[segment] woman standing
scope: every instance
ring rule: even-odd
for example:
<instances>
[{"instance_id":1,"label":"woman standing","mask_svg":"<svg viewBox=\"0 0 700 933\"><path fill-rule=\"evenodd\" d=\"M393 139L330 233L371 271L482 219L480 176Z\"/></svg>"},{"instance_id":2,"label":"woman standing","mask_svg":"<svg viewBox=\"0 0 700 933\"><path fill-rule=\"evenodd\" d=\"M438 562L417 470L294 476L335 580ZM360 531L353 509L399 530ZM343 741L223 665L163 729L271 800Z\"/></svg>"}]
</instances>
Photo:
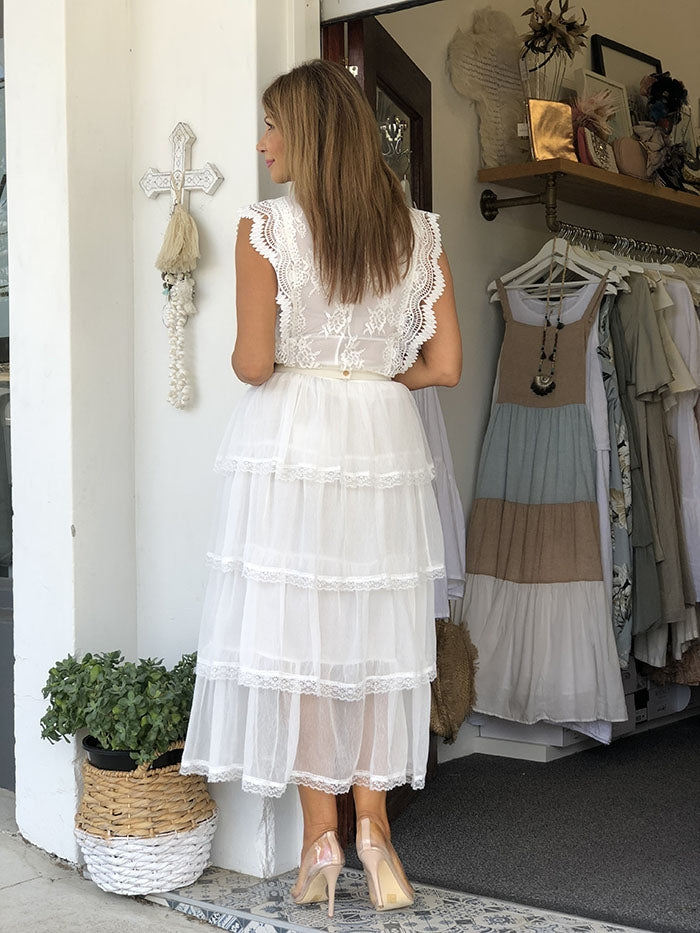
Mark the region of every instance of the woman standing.
<instances>
[{"instance_id":1,"label":"woman standing","mask_svg":"<svg viewBox=\"0 0 700 933\"><path fill-rule=\"evenodd\" d=\"M200 637L196 688L182 768L218 780L241 779L244 790L279 797L290 782L298 784L304 820L301 868L292 896L298 904L328 898L332 917L335 882L344 860L337 838L336 796L352 788L358 821L357 851L366 869L373 905L382 910L412 904L413 893L391 844L385 803L386 791L402 783L424 786L429 736L430 682L435 676L433 580L444 574L441 529L431 481L433 470L423 429L409 389L458 383L461 366L461 346L448 263L442 250L436 216L406 207L399 182L382 160L375 117L356 80L341 65L313 60L278 78L263 95L266 131L257 146L275 183L293 182L293 195L256 203L242 212L236 249L238 333L231 362L238 378L252 386L234 412L215 465L226 483Z\"/></svg>"}]
</instances>

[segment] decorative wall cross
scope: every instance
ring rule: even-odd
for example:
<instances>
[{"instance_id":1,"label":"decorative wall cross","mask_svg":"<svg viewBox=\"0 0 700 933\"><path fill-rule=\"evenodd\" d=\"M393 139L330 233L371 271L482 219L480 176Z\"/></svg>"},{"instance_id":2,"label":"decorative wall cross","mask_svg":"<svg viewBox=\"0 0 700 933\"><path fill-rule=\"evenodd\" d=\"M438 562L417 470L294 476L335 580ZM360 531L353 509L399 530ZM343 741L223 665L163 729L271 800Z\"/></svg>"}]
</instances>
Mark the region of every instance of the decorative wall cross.
<instances>
[{"instance_id":1,"label":"decorative wall cross","mask_svg":"<svg viewBox=\"0 0 700 933\"><path fill-rule=\"evenodd\" d=\"M192 170L190 166L191 150L196 137L188 125L180 121L169 136L172 145L173 163L171 172L162 172L150 167L140 180L140 187L150 199L167 191L171 194L170 218L156 266L161 270L164 290L167 300L163 313L163 321L169 332L169 386L168 401L177 409L185 409L192 399L188 370L185 363L184 328L190 316L195 314L193 272L199 257L199 238L195 222L188 212L189 192L199 191L212 196L224 178L213 163L206 163L202 169Z\"/></svg>"},{"instance_id":2,"label":"decorative wall cross","mask_svg":"<svg viewBox=\"0 0 700 933\"><path fill-rule=\"evenodd\" d=\"M173 156L173 163L171 172L160 172L151 166L140 180L140 187L149 198L153 198L165 192L171 192L171 212L178 200L178 192L182 192L181 204L188 209L189 191L201 191L212 196L224 178L214 164L207 162L202 169L190 170L191 150L196 137L187 123L180 122L175 127L169 138L172 144Z\"/></svg>"}]
</instances>

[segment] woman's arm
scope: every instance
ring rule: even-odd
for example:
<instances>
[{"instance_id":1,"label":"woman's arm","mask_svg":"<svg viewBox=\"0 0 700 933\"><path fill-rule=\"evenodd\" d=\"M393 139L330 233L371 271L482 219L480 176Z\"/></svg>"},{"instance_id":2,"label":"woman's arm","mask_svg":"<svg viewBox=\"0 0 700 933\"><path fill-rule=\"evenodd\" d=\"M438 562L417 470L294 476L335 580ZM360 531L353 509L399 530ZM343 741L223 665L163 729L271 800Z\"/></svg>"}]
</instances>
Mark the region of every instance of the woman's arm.
<instances>
[{"instance_id":1,"label":"woman's arm","mask_svg":"<svg viewBox=\"0 0 700 933\"><path fill-rule=\"evenodd\" d=\"M461 336L457 317L452 278L447 258L444 252L437 261L445 279L445 289L434 305L434 312L436 320L436 333L422 345L418 359L406 372L397 374L394 379L412 389L417 389L432 385L456 386L461 376L462 358Z\"/></svg>"},{"instance_id":2,"label":"woman's arm","mask_svg":"<svg viewBox=\"0 0 700 933\"><path fill-rule=\"evenodd\" d=\"M277 284L276 275L272 264L257 252L249 241L253 221L244 218L240 221L235 251L236 284L237 336L231 360L235 374L242 382L254 385L260 385L269 379L274 370L276 304Z\"/></svg>"}]
</instances>

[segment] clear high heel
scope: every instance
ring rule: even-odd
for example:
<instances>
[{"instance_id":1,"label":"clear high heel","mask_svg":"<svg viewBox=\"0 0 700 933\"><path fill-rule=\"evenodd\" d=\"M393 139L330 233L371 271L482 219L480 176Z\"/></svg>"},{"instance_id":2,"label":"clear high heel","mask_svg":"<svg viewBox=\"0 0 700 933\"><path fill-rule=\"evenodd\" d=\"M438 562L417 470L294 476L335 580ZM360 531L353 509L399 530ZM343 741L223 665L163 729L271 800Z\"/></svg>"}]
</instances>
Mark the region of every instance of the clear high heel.
<instances>
[{"instance_id":1,"label":"clear high heel","mask_svg":"<svg viewBox=\"0 0 700 933\"><path fill-rule=\"evenodd\" d=\"M363 865L367 879L371 902L377 911L403 908L413 904L415 893L406 876L396 853L380 827L365 816L358 821L356 844L358 855Z\"/></svg>"},{"instance_id":2,"label":"clear high heel","mask_svg":"<svg viewBox=\"0 0 700 933\"><path fill-rule=\"evenodd\" d=\"M304 904L328 900L328 916L333 917L334 911L335 889L338 877L345 862L344 856L335 831L330 830L319 837L309 848L303 858L296 883L290 893L295 904Z\"/></svg>"}]
</instances>

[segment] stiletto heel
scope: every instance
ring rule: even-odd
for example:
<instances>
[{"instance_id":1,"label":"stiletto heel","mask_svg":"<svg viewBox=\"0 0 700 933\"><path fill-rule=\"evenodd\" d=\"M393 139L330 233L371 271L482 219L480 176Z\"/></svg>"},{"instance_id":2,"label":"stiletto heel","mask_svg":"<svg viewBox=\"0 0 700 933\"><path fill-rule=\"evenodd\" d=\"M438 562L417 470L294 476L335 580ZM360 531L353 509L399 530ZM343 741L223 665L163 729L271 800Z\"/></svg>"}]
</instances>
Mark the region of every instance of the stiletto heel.
<instances>
[{"instance_id":1,"label":"stiletto heel","mask_svg":"<svg viewBox=\"0 0 700 933\"><path fill-rule=\"evenodd\" d=\"M319 837L308 849L302 861L296 883L289 893L296 904L319 902L328 899L328 916L333 918L336 883L345 860L335 831L331 830Z\"/></svg>"},{"instance_id":2,"label":"stiletto heel","mask_svg":"<svg viewBox=\"0 0 700 933\"><path fill-rule=\"evenodd\" d=\"M328 917L331 918L334 916L334 910L335 892L337 881L342 867L341 865L335 866L329 866L322 870L325 879L328 896Z\"/></svg>"},{"instance_id":3,"label":"stiletto heel","mask_svg":"<svg viewBox=\"0 0 700 933\"><path fill-rule=\"evenodd\" d=\"M404 873L398 857L379 826L372 824L370 819L365 817L359 820L356 845L358 854L364 868L368 884L371 902L377 911L395 909L410 906L414 900L414 891Z\"/></svg>"}]
</instances>

